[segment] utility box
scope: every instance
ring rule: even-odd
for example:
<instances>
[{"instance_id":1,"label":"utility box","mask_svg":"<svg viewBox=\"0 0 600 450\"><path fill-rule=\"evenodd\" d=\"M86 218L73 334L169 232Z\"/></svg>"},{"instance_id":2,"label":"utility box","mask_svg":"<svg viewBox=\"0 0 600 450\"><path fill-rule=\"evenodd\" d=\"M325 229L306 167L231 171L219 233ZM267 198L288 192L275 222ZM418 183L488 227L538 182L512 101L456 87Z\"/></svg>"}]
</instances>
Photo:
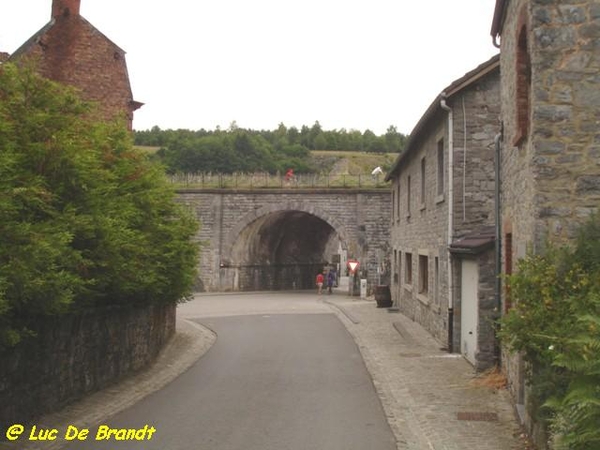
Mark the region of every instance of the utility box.
<instances>
[{"instance_id":1,"label":"utility box","mask_svg":"<svg viewBox=\"0 0 600 450\"><path fill-rule=\"evenodd\" d=\"M361 279L360 282L360 297L364 299L365 298L367 297L367 279Z\"/></svg>"}]
</instances>

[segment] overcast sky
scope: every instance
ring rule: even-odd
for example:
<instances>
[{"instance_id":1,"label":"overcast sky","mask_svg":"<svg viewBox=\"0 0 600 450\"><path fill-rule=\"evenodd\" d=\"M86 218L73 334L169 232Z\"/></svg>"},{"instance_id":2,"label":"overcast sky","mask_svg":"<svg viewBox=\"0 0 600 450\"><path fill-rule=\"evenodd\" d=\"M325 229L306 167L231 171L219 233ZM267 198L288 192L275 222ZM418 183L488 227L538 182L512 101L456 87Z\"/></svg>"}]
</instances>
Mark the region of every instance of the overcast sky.
<instances>
[{"instance_id":1,"label":"overcast sky","mask_svg":"<svg viewBox=\"0 0 600 450\"><path fill-rule=\"evenodd\" d=\"M168 0L82 0L81 14L109 38L126 51L129 73L135 100L146 104L135 113L134 128L140 130L152 127L201 129L228 128L232 121L245 128L274 129L282 122L288 126L312 125L317 119L324 129L369 129L380 135L391 125L408 134L439 92L453 81L497 53L489 33L496 0ZM0 0L0 51L12 52L50 20L51 0Z\"/></svg>"}]
</instances>

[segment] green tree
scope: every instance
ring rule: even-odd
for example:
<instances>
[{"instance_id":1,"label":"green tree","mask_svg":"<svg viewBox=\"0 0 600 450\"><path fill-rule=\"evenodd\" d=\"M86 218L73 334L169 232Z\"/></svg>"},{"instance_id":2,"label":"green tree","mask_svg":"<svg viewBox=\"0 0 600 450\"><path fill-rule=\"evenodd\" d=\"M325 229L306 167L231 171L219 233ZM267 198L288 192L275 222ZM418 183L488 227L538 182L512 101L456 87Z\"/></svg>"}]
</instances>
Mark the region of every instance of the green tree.
<instances>
[{"instance_id":1,"label":"green tree","mask_svg":"<svg viewBox=\"0 0 600 450\"><path fill-rule=\"evenodd\" d=\"M28 321L33 317L59 314L82 309L126 304L176 302L189 296L196 277L197 247L190 241L198 228L192 215L175 201L175 194L165 179L162 170L133 149L131 138L122 122L107 124L94 120L94 109L79 99L75 92L36 75L32 70L5 63L0 72L0 345L13 345L28 333Z\"/></svg>"},{"instance_id":2,"label":"green tree","mask_svg":"<svg viewBox=\"0 0 600 450\"><path fill-rule=\"evenodd\" d=\"M390 153L400 153L404 148L406 140L406 136L403 134L398 132L395 126L392 125L388 127L384 136L386 151Z\"/></svg>"}]
</instances>

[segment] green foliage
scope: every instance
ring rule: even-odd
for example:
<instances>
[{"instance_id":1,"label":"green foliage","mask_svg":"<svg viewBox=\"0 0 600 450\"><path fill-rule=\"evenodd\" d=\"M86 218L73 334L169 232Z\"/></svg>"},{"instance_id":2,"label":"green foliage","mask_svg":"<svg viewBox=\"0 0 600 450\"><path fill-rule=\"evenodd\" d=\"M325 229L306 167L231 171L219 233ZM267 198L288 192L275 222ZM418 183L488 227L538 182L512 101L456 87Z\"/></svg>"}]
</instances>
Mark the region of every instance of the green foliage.
<instances>
[{"instance_id":1,"label":"green foliage","mask_svg":"<svg viewBox=\"0 0 600 450\"><path fill-rule=\"evenodd\" d=\"M531 386L533 414L540 420L547 421L554 436L555 448L580 450L600 447L600 338L600 219L595 215L583 226L573 247L557 248L549 246L547 253L542 256L530 255L518 263L518 271L508 278L511 295L515 301L515 307L502 319L500 337L512 350L521 351L530 368L529 381Z\"/></svg>"},{"instance_id":2,"label":"green foliage","mask_svg":"<svg viewBox=\"0 0 600 450\"><path fill-rule=\"evenodd\" d=\"M299 131L296 127L287 128L283 123L274 131L258 131L241 129L233 122L227 131L215 130L216 131L164 130L154 126L151 130L135 132L135 145L161 147L156 156L167 168L170 173L220 172L225 173L260 171L274 173L283 172L292 167L296 173L304 173L319 172L319 167L313 166L310 159L310 150L327 150L364 151L380 153L400 153L407 137L390 126L385 135L378 137L368 129L364 133L354 130L323 130L318 121L312 127L304 126Z\"/></svg>"},{"instance_id":3,"label":"green foliage","mask_svg":"<svg viewBox=\"0 0 600 450\"><path fill-rule=\"evenodd\" d=\"M35 75L33 71L6 64L0 69L0 227L0 346L16 344L27 332L27 322L30 317L60 314L80 309L118 304L174 302L188 296L195 278L197 248L189 242L198 227L190 214L174 201L175 195L159 167L148 162L145 156L133 150L131 138L123 123L104 124L93 120L93 108L80 101L74 92Z\"/></svg>"}]
</instances>

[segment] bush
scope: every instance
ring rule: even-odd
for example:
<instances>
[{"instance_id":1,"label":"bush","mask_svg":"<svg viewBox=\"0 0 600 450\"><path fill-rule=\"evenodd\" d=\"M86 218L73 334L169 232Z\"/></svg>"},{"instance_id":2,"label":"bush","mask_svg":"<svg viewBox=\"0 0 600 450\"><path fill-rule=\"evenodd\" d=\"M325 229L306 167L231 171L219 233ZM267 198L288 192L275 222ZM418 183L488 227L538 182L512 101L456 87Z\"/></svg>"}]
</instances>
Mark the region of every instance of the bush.
<instances>
[{"instance_id":1,"label":"bush","mask_svg":"<svg viewBox=\"0 0 600 450\"><path fill-rule=\"evenodd\" d=\"M531 387L532 399L531 403L533 416L550 427L557 449L582 449L600 448L600 334L600 222L598 216L593 216L581 229L573 247L556 248L550 245L545 255L529 255L518 263L518 271L507 279L516 306L501 320L500 337L510 349L523 352L524 358L529 364L530 371L528 379Z\"/></svg>"},{"instance_id":2,"label":"bush","mask_svg":"<svg viewBox=\"0 0 600 450\"><path fill-rule=\"evenodd\" d=\"M190 240L197 230L197 224L191 215L175 202L175 195L159 167L148 162L143 154L136 152L123 122L105 124L94 120L94 109L79 99L75 92L38 76L31 70L5 64L0 69L0 239L0 346L13 345L28 333L27 320L33 316L61 314L79 309L117 304L173 302L189 296L195 277L197 250Z\"/></svg>"}]
</instances>

